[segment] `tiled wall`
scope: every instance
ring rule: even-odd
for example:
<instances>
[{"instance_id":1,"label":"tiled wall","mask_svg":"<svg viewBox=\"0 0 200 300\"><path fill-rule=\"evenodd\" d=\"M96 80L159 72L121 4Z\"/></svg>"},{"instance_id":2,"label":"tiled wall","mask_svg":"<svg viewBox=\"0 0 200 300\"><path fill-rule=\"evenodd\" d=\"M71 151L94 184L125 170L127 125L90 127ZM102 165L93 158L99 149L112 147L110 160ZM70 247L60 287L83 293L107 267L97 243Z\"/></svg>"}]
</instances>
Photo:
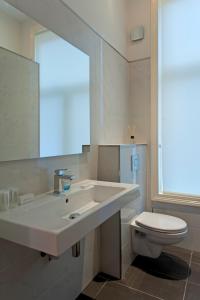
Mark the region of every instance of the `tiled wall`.
<instances>
[{"instance_id":1,"label":"tiled wall","mask_svg":"<svg viewBox=\"0 0 200 300\"><path fill-rule=\"evenodd\" d=\"M74 22L72 14L62 7L60 1L41 0L8 0L33 16L46 27L56 32L75 44L81 43L82 49L91 55L91 137L92 143L91 152L79 155L8 162L0 163L0 188L14 186L19 188L21 193L27 193L31 192L38 194L47 191L52 188L53 180L53 171L58 168L66 167L71 169L73 174L79 179L90 178L96 178L97 172L97 148L94 144L103 143L127 143L127 129L132 117L137 115L137 103L141 101L140 112L144 118L141 123L138 119L138 127L141 133L140 138L145 139L147 134L146 107L148 103L148 74L149 62L145 60L131 64L131 78L129 64L116 51L84 26L79 22ZM81 258L72 258L70 248L60 259L49 262L47 258L41 258L38 252L0 239L0 299L7 300L30 300L34 299L39 300L49 299L72 300L79 294L81 290L99 270L99 232L97 230L90 233L81 243ZM130 100L134 104L130 111ZM49 14L45 12L49 7Z\"/></svg>"},{"instance_id":2,"label":"tiled wall","mask_svg":"<svg viewBox=\"0 0 200 300\"><path fill-rule=\"evenodd\" d=\"M81 243L81 257L77 258L72 257L70 248L60 259L49 262L47 258L41 258L39 252L27 248L4 240L0 240L0 299L5 300L24 299L28 300L37 299L45 299L52 300L59 296L59 300L74 299L99 270L99 245L98 230L91 232ZM53 172L56 168L69 167L78 180L95 176L95 172L96 168L95 163L96 160L95 155L96 149L91 153L86 152L82 155L63 157L38 159L0 163L0 188L14 186L18 187L21 193L27 193L32 192L36 194L42 193L51 189L53 184Z\"/></svg>"},{"instance_id":3,"label":"tiled wall","mask_svg":"<svg viewBox=\"0 0 200 300\"><path fill-rule=\"evenodd\" d=\"M81 243L81 258L72 258L70 248L60 259L50 262L45 258L41 258L39 252L17 245L13 243L0 240L0 299L6 300L23 299L29 300L36 299L44 299L53 300L58 296L59 300L74 299L99 271L99 246L98 229L85 236ZM0 188L15 187L19 188L21 194L28 193L33 193L38 194L49 191L53 186L53 173L55 169L62 168L69 168L78 180L89 178L96 178L97 168L97 146L91 145L91 152L85 152L81 155L75 155L63 157L48 158L6 162L0 163Z\"/></svg>"},{"instance_id":4,"label":"tiled wall","mask_svg":"<svg viewBox=\"0 0 200 300\"><path fill-rule=\"evenodd\" d=\"M89 53L91 58L91 136L92 144L90 152L86 152L81 155L76 155L61 157L26 160L0 163L0 188L12 187L18 187L21 193L33 193L38 194L49 191L53 185L53 170L65 167L70 168L78 180L87 178L91 178L95 179L97 175L97 146L102 128L105 133L108 125L111 138L116 137L113 141L123 142L124 129L118 133L119 125L126 124L127 104L129 100L129 74L128 63L115 51L93 34L87 32L87 28L81 28L82 32L82 36L77 36L73 41L74 30L79 32L80 26L74 23L73 16L66 14L66 21L61 21L65 10L60 11L60 6L59 1L34 1L27 1L21 0L16 2L27 11L29 6L32 13L38 12L38 21L43 20L43 25L51 28L55 26L55 31L60 35L64 29L69 28L69 30L63 31L67 39L71 39L76 45L77 40L84 42L82 44L85 51ZM99 270L99 231L97 229L86 236L81 242L81 255L78 259L71 256L71 248L60 259L49 262L47 258L41 258L39 252L0 239L0 299L7 300L36 300L53 300L57 299L62 300L70 300L74 299L96 274ZM45 3L49 5L50 11L54 10L54 15L50 23L51 17L47 16ZM101 124L101 106L103 100L103 114L105 118ZM111 112L113 112L113 120L109 124L109 117ZM120 113L122 106L124 110L121 116ZM54 17L60 12L59 18ZM110 135L106 134L107 142ZM104 72L100 67L104 65ZM109 114L106 110L109 105Z\"/></svg>"},{"instance_id":5,"label":"tiled wall","mask_svg":"<svg viewBox=\"0 0 200 300\"><path fill-rule=\"evenodd\" d=\"M41 300L45 299L52 300L56 298L60 300L70 300L74 299L99 271L99 238L98 229L89 234L81 243L81 257L76 259L71 257L71 248L59 259L54 261L48 262L47 258L41 258L39 253L18 245L0 240L0 299L9 300L23 299L30 300L34 299ZM90 152L85 152L84 154L64 157L47 158L7 162L0 163L0 188L12 187L18 187L21 193L28 193L32 192L36 194L42 193L51 189L53 185L53 170L65 167L70 168L77 179L92 178L96 179L97 167L97 147L93 145ZM116 100L109 88L112 90L116 83L110 82L107 86L107 92L110 96L109 100ZM117 63L119 58L119 71L121 66L121 57L116 55L115 60L115 65L118 69ZM123 99L123 91L119 93ZM126 86L126 82L120 84ZM107 49L108 52L115 51ZM116 94L118 87L116 86ZM112 102L109 106L112 107ZM105 60L107 58L105 53Z\"/></svg>"},{"instance_id":6,"label":"tiled wall","mask_svg":"<svg viewBox=\"0 0 200 300\"><path fill-rule=\"evenodd\" d=\"M78 179L86 178L90 177L90 167L89 165L90 153L87 152L82 155L75 155L63 157L49 158L36 159L16 161L4 162L0 162L0 188L18 187L21 194L28 193L33 193L38 194L49 191L53 188L53 178L54 170L60 168L69 168L76 177Z\"/></svg>"},{"instance_id":7,"label":"tiled wall","mask_svg":"<svg viewBox=\"0 0 200 300\"><path fill-rule=\"evenodd\" d=\"M98 229L87 235L81 242L81 256L73 259L70 248L60 259L49 262L47 258L41 258L39 252L2 240L0 240L0 299L5 300L16 300L49 299L70 300L74 299L96 274L99 270L99 246ZM76 155L61 157L26 160L0 163L0 188L4 188L13 186L19 188L20 193L33 193L38 194L49 191L53 185L53 171L58 168L70 168L72 172L78 180L88 178L96 178L97 170L97 147L92 145L90 153L86 152L81 155ZM43 0L42 6L39 0L35 6L33 2L23 1L18 1L19 7L24 7L27 12L38 13L42 19L50 21L52 27L55 27L55 31L64 30L67 39L75 43L81 44L85 51L89 53L91 58L91 124L91 135L92 143L96 143L96 138L98 131L98 127L96 124L98 117L94 121L92 116L97 115L98 110L99 88L99 68L100 46L99 39L91 34L87 30L70 12L69 14L62 8L60 12L59 1L50 2L55 8L51 6L54 15L51 19L46 12L46 4ZM60 18L55 18L56 12L56 8ZM81 37L73 32L80 32ZM43 14L40 15L43 6Z\"/></svg>"}]
</instances>

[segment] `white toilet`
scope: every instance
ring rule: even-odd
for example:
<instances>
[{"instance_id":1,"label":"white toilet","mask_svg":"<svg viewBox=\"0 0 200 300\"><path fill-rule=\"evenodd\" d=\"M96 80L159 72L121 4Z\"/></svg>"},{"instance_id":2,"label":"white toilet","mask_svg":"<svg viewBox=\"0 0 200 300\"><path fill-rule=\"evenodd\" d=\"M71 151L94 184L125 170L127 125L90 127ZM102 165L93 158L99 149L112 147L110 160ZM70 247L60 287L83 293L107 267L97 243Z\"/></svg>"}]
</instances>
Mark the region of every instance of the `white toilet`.
<instances>
[{"instance_id":1,"label":"white toilet","mask_svg":"<svg viewBox=\"0 0 200 300\"><path fill-rule=\"evenodd\" d=\"M188 231L187 223L183 220L179 218L163 214L147 212L144 212L132 219L131 223L132 243L134 252L141 255L150 257L155 258L159 257L162 251L163 246L170 245L178 243L184 239L187 235Z\"/></svg>"}]
</instances>

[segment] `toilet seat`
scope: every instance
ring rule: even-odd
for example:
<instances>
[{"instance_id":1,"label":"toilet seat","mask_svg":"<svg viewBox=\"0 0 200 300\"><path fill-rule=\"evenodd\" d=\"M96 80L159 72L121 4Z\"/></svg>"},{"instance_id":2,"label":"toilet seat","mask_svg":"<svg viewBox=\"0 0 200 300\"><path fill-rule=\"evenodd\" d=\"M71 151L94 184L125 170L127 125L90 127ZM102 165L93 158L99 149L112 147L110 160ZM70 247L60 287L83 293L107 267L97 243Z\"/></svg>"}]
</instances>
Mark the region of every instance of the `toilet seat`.
<instances>
[{"instance_id":1,"label":"toilet seat","mask_svg":"<svg viewBox=\"0 0 200 300\"><path fill-rule=\"evenodd\" d=\"M187 231L187 223L183 220L179 218L176 217L163 214L147 212L143 212L138 216L134 219L134 223L138 226L142 228L146 229L149 231L154 231L160 233L170 234L174 234L183 233Z\"/></svg>"},{"instance_id":2,"label":"toilet seat","mask_svg":"<svg viewBox=\"0 0 200 300\"><path fill-rule=\"evenodd\" d=\"M170 241L171 241L184 238L186 236L187 236L188 231L187 227L184 231L177 233L173 233L167 232L169 233L158 231L157 231L150 229L142 227L136 224L135 219L131 224L132 228L136 229L135 230L144 234L147 235L148 239L152 239L152 237L156 239L160 239L164 241L164 239L167 243Z\"/></svg>"}]
</instances>

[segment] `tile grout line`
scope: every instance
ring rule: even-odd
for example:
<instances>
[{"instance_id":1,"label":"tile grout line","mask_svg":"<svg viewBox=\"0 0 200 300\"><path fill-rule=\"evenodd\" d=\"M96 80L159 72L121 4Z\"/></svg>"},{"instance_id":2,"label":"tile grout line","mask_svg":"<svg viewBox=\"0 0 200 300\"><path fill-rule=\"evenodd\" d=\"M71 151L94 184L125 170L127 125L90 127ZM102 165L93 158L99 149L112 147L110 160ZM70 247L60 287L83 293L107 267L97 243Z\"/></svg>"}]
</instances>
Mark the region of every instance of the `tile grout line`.
<instances>
[{"instance_id":1,"label":"tile grout line","mask_svg":"<svg viewBox=\"0 0 200 300\"><path fill-rule=\"evenodd\" d=\"M96 292L95 299L97 299L97 298L101 292L108 282L109 281L105 281L103 285L102 285L97 293Z\"/></svg>"},{"instance_id":2,"label":"tile grout line","mask_svg":"<svg viewBox=\"0 0 200 300\"><path fill-rule=\"evenodd\" d=\"M108 280L106 280L106 281L102 286L97 293L95 297L96 300L97 298L107 284L110 282L114 284L119 285L121 286L137 292L151 297L155 299L161 300L165 300L164 299L154 295L140 290L127 285L122 282L115 281L115 282ZM182 300L184 300L186 295L186 291L189 279L189 273L192 261L193 251L191 251L190 254L188 263L189 265L188 272L188 276L186 280L184 289L183 296ZM106 278L104 277L102 276L102 278Z\"/></svg>"},{"instance_id":3,"label":"tile grout line","mask_svg":"<svg viewBox=\"0 0 200 300\"><path fill-rule=\"evenodd\" d=\"M200 283L195 283L197 282L190 281L191 284L198 286L200 286Z\"/></svg>"},{"instance_id":4,"label":"tile grout line","mask_svg":"<svg viewBox=\"0 0 200 300\"><path fill-rule=\"evenodd\" d=\"M189 263L188 274L188 278L187 278L184 290L183 299L184 300L186 295L186 291L189 279L189 273L191 265L193 253L193 251L191 251Z\"/></svg>"},{"instance_id":5,"label":"tile grout line","mask_svg":"<svg viewBox=\"0 0 200 300\"><path fill-rule=\"evenodd\" d=\"M120 282L113 282L116 284L127 288L141 293L152 297L159 300L165 300L162 298L160 298L156 296L140 290L134 288L130 286L124 284Z\"/></svg>"}]
</instances>

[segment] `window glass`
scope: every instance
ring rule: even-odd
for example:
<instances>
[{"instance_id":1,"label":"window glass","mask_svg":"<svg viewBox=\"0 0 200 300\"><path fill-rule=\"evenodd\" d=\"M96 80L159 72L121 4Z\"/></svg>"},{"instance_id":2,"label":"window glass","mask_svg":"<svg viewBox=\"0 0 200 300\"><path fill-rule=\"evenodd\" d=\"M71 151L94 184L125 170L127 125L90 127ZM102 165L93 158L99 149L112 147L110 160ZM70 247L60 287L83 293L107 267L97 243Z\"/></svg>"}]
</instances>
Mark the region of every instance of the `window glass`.
<instances>
[{"instance_id":1,"label":"window glass","mask_svg":"<svg viewBox=\"0 0 200 300\"><path fill-rule=\"evenodd\" d=\"M199 36L200 22L200 0L159 0L158 21L158 67L159 123L158 141L159 153L159 193L173 193L193 195L200 195L200 40Z\"/></svg>"}]
</instances>

